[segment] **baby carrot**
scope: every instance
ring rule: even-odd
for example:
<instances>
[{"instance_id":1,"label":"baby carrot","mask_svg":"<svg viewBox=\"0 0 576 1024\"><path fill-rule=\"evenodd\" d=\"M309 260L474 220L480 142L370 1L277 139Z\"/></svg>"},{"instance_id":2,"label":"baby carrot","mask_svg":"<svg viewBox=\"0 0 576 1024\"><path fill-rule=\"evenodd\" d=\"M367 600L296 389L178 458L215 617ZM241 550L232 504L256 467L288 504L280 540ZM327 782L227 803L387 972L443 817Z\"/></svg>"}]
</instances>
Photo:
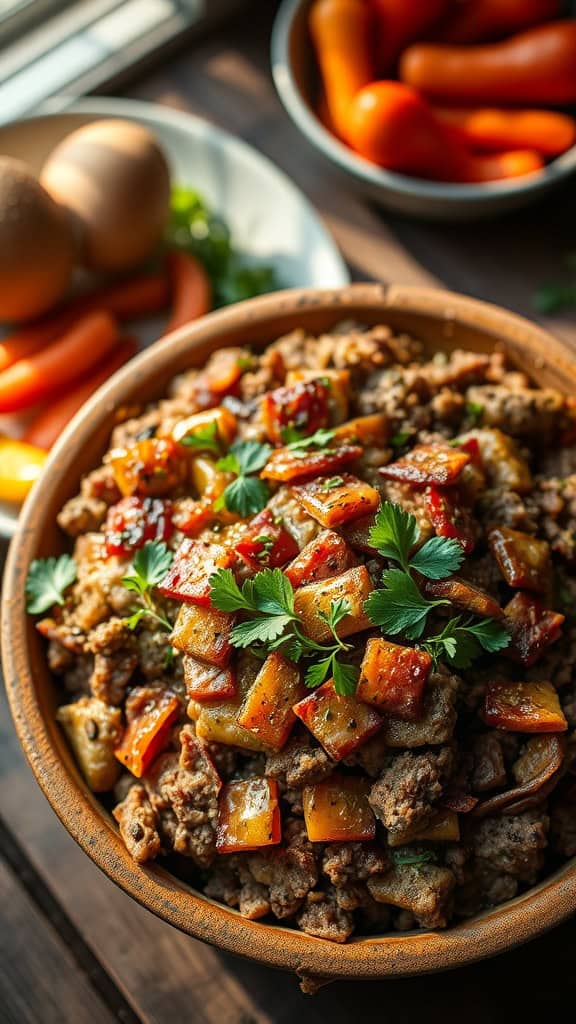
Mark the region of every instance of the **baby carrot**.
<instances>
[{"instance_id":1,"label":"baby carrot","mask_svg":"<svg viewBox=\"0 0 576 1024\"><path fill-rule=\"evenodd\" d=\"M50 449L68 422L88 399L112 374L129 360L136 352L138 347L136 339L127 337L119 340L112 354L99 363L89 375L82 378L72 389L50 403L29 425L22 439L30 444L46 450Z\"/></svg>"},{"instance_id":2,"label":"baby carrot","mask_svg":"<svg viewBox=\"0 0 576 1024\"><path fill-rule=\"evenodd\" d=\"M547 157L557 156L576 143L576 120L569 115L555 111L539 110L511 110L496 108L439 108L435 109L436 116L453 130L457 137L466 145L479 150L498 150L514 148L526 148L535 150Z\"/></svg>"},{"instance_id":3,"label":"baby carrot","mask_svg":"<svg viewBox=\"0 0 576 1024\"><path fill-rule=\"evenodd\" d=\"M62 336L45 348L15 363L0 374L0 412L4 413L18 411L61 391L71 382L76 380L90 369L114 347L118 337L117 322L105 311L88 313L67 330Z\"/></svg>"},{"instance_id":4,"label":"baby carrot","mask_svg":"<svg viewBox=\"0 0 576 1024\"><path fill-rule=\"evenodd\" d=\"M375 77L371 52L371 20L368 5L362 0L315 0L310 9L309 26L324 87L329 115L338 135L345 138L347 134L349 106L355 94Z\"/></svg>"},{"instance_id":5,"label":"baby carrot","mask_svg":"<svg viewBox=\"0 0 576 1024\"><path fill-rule=\"evenodd\" d=\"M165 335L211 311L212 305L211 286L205 271L199 262L192 256L180 250L172 250L168 256L168 267L173 297L173 307L169 321L164 330Z\"/></svg>"}]
</instances>

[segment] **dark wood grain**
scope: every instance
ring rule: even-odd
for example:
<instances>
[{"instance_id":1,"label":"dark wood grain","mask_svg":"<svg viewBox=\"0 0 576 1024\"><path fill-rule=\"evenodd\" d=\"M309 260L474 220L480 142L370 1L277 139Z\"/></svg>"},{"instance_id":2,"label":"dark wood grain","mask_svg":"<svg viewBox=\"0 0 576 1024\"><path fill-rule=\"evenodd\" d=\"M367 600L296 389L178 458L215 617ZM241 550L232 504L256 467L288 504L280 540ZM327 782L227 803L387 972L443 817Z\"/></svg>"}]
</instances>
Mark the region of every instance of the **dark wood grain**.
<instances>
[{"instance_id":1,"label":"dark wood grain","mask_svg":"<svg viewBox=\"0 0 576 1024\"><path fill-rule=\"evenodd\" d=\"M103 970L136 1019L157 1024L263 1024L267 1022L313 1024L368 1020L454 1024L463 1018L470 1024L543 1014L574 1005L576 982L573 969L576 923L570 923L523 949L453 974L382 984L341 984L324 989L313 999L301 996L294 978L219 953L174 931L138 906L103 877L62 828L35 783L19 749L4 701L0 708L0 812L20 845L23 871L28 861L80 937L98 970ZM532 293L542 281L563 274L565 254L574 247L576 196L570 187L538 207L496 222L453 226L423 225L385 214L345 190L323 160L301 138L280 107L272 86L268 64L268 33L275 4L253 3L248 13L203 42L190 47L132 86L129 94L195 112L244 137L286 170L317 206L350 263L354 276L415 284L442 284L532 315ZM98 978L83 971L74 951L23 885L22 878L0 865L1 1020L17 1024L119 1019L98 993ZM568 316L543 322L576 345L576 319Z\"/></svg>"}]
</instances>

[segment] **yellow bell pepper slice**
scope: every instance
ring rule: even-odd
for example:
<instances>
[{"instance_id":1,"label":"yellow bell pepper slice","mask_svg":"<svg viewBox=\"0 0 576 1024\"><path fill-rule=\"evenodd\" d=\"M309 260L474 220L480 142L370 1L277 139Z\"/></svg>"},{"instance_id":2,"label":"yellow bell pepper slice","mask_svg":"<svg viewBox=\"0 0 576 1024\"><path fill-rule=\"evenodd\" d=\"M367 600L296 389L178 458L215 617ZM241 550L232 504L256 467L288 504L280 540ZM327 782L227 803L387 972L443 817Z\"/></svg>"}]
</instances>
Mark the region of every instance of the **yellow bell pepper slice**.
<instances>
[{"instance_id":1,"label":"yellow bell pepper slice","mask_svg":"<svg viewBox=\"0 0 576 1024\"><path fill-rule=\"evenodd\" d=\"M43 450L32 445L6 437L0 437L0 500L17 503L22 503L42 469L48 454Z\"/></svg>"}]
</instances>

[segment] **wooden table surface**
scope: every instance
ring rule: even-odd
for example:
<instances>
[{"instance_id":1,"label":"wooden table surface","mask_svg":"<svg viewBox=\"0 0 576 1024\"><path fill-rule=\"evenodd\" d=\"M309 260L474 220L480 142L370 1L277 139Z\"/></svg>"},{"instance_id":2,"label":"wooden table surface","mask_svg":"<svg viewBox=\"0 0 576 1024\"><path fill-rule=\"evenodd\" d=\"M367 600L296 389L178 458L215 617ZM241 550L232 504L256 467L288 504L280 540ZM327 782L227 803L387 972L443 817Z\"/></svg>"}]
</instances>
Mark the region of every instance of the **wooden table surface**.
<instances>
[{"instance_id":1,"label":"wooden table surface","mask_svg":"<svg viewBox=\"0 0 576 1024\"><path fill-rule=\"evenodd\" d=\"M218 952L172 929L135 904L100 873L62 828L37 786L21 754L3 697L0 746L0 1021L6 1024L108 1024L113 1021L167 1024L251 1024L269 1022L311 1024L367 1020L450 1024L465 1018L467 1024L485 1023L573 1006L576 995L576 923L570 922L534 943L488 962L440 976L371 984L351 983L330 985L313 998L301 995L295 978ZM542 281L565 275L565 257L576 244L576 197L573 184L538 207L499 221L464 226L424 225L384 214L346 193L321 160L292 126L276 98L269 71L268 40L275 3L253 2L249 12L207 38L183 44L179 51L124 89L125 94L196 113L242 136L285 169L315 204L345 254L355 278L440 285L498 303L531 316L533 291ZM570 315L547 323L576 346L576 320Z\"/></svg>"}]
</instances>

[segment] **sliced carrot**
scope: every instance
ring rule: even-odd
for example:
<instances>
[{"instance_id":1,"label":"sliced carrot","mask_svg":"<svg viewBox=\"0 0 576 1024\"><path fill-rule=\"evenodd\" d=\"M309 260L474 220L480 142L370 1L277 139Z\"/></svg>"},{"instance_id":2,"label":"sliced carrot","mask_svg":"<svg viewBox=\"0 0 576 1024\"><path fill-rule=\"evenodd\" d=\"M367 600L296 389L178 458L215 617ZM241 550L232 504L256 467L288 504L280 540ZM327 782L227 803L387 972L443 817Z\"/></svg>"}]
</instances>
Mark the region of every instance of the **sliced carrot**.
<instances>
[{"instance_id":1,"label":"sliced carrot","mask_svg":"<svg viewBox=\"0 0 576 1024\"><path fill-rule=\"evenodd\" d=\"M43 317L31 325L18 329L0 341L0 373L19 360L27 358L61 336L78 320L91 312L104 310L122 321L162 311L168 307L170 300L170 288L167 273L158 271L126 278L72 300L49 315Z\"/></svg>"},{"instance_id":2,"label":"sliced carrot","mask_svg":"<svg viewBox=\"0 0 576 1024\"><path fill-rule=\"evenodd\" d=\"M135 338L127 337L119 340L112 354L99 363L91 373L79 381L77 385L50 404L30 423L24 435L24 441L43 449L49 450L71 418L91 395L118 369L128 361L136 353L138 346Z\"/></svg>"},{"instance_id":3,"label":"sliced carrot","mask_svg":"<svg viewBox=\"0 0 576 1024\"><path fill-rule=\"evenodd\" d=\"M117 323L108 312L101 311L88 314L72 326L58 339L42 350L18 361L0 374L0 413L14 412L51 397L94 367L114 346L118 338Z\"/></svg>"},{"instance_id":4,"label":"sliced carrot","mask_svg":"<svg viewBox=\"0 0 576 1024\"><path fill-rule=\"evenodd\" d=\"M192 256L180 250L172 250L168 256L168 271L172 286L173 300L173 308L169 321L164 330L164 335L196 319L209 312L212 307L212 299L210 282L205 271L199 262Z\"/></svg>"}]
</instances>

